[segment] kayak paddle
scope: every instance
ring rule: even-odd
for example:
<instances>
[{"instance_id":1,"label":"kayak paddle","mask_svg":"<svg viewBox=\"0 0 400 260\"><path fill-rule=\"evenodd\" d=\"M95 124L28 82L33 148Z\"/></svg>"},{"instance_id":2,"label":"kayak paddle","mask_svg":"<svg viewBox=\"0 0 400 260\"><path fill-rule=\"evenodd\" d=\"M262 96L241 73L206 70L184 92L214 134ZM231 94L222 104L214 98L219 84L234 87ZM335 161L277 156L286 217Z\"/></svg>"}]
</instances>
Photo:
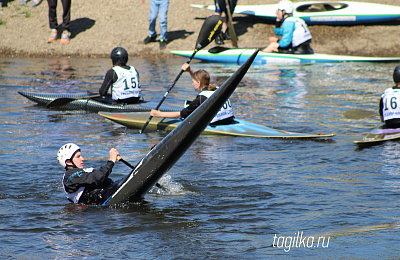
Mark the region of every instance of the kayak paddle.
<instances>
[{"instance_id":1,"label":"kayak paddle","mask_svg":"<svg viewBox=\"0 0 400 260\"><path fill-rule=\"evenodd\" d=\"M232 23L232 13L230 9L229 0L225 0L227 11L227 15L229 27L229 34L231 39L232 45L233 47L238 48L237 38L236 35L235 30Z\"/></svg>"},{"instance_id":2,"label":"kayak paddle","mask_svg":"<svg viewBox=\"0 0 400 260\"><path fill-rule=\"evenodd\" d=\"M123 163L132 169L135 169L135 167L125 160L119 155L117 156L117 160ZM166 191L166 188L160 184L158 183L156 183L156 187L157 187L165 191Z\"/></svg>"},{"instance_id":3,"label":"kayak paddle","mask_svg":"<svg viewBox=\"0 0 400 260\"><path fill-rule=\"evenodd\" d=\"M204 22L199 33L195 48L193 53L187 62L189 64L194 57L197 52L212 42L219 33L220 33L222 25L222 18L218 15L212 15L207 18ZM154 110L158 110L170 92L177 82L184 71L182 69L172 84L159 103ZM143 133L148 124L151 121L152 117L151 115L139 133Z\"/></svg>"},{"instance_id":4,"label":"kayak paddle","mask_svg":"<svg viewBox=\"0 0 400 260\"><path fill-rule=\"evenodd\" d=\"M47 108L51 108L65 105L71 102L76 100L87 99L98 97L100 97L100 95L98 93L97 95L85 96L87 97L73 98L65 97L57 98L53 100L46 105Z\"/></svg>"},{"instance_id":5,"label":"kayak paddle","mask_svg":"<svg viewBox=\"0 0 400 260\"><path fill-rule=\"evenodd\" d=\"M210 53L216 54L229 50L235 50L236 48L227 47L221 46L214 46L207 51ZM257 49L261 51L267 47L247 47L245 48L238 48L243 50L250 49Z\"/></svg>"}]
</instances>

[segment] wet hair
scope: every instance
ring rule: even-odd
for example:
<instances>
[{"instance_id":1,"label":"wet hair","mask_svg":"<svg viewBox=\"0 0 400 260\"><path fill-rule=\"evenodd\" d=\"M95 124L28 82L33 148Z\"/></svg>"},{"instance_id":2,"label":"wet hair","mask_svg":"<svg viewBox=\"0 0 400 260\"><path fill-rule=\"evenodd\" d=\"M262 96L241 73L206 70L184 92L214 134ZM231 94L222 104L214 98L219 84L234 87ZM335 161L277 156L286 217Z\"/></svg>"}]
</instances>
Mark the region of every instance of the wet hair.
<instances>
[{"instance_id":1,"label":"wet hair","mask_svg":"<svg viewBox=\"0 0 400 260\"><path fill-rule=\"evenodd\" d=\"M205 86L204 89L205 90L209 90L214 91L217 87L216 85L212 84L210 84L211 78L209 73L205 70L202 69L195 72L194 71L193 77L196 81L200 82L200 84Z\"/></svg>"}]
</instances>

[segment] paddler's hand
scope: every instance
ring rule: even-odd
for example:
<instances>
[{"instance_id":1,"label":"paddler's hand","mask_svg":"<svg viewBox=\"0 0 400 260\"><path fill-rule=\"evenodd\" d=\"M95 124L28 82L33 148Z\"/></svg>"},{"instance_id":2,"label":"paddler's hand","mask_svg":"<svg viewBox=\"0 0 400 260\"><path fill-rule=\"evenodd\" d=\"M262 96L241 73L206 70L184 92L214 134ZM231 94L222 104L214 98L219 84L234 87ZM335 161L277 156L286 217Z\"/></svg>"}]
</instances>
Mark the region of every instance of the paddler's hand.
<instances>
[{"instance_id":1,"label":"paddler's hand","mask_svg":"<svg viewBox=\"0 0 400 260\"><path fill-rule=\"evenodd\" d=\"M269 41L270 43L274 42L278 42L278 38L276 37L269 37Z\"/></svg>"},{"instance_id":2,"label":"paddler's hand","mask_svg":"<svg viewBox=\"0 0 400 260\"><path fill-rule=\"evenodd\" d=\"M189 64L188 63L184 63L181 68L182 70L186 72L186 71L190 71L190 69L191 69Z\"/></svg>"},{"instance_id":3,"label":"paddler's hand","mask_svg":"<svg viewBox=\"0 0 400 260\"><path fill-rule=\"evenodd\" d=\"M152 109L150 113L151 116L156 117L161 117L161 111Z\"/></svg>"},{"instance_id":4,"label":"paddler's hand","mask_svg":"<svg viewBox=\"0 0 400 260\"><path fill-rule=\"evenodd\" d=\"M118 155L119 157L119 153L115 148L111 148L109 152L110 156L110 159L109 160L114 162L114 164L117 160Z\"/></svg>"},{"instance_id":5,"label":"paddler's hand","mask_svg":"<svg viewBox=\"0 0 400 260\"><path fill-rule=\"evenodd\" d=\"M280 22L283 18L283 11L278 9L275 14L276 14L276 22Z\"/></svg>"}]
</instances>

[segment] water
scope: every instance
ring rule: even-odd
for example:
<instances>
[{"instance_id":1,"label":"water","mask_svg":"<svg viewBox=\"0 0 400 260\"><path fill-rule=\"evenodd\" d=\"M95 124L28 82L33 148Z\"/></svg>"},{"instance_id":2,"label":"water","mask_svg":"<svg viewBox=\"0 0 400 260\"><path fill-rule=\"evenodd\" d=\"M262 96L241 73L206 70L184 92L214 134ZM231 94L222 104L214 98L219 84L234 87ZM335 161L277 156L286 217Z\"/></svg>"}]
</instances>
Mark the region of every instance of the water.
<instances>
[{"instance_id":1,"label":"water","mask_svg":"<svg viewBox=\"0 0 400 260\"><path fill-rule=\"evenodd\" d=\"M377 108L380 95L386 87L392 86L391 74L396 64L349 63L302 66L256 66L251 68L231 99L237 117L283 130L311 133L337 133L333 139L316 141L201 136L161 181L168 191L155 189L146 196L145 203L115 208L88 208L71 205L65 199L61 183L63 171L56 161L56 152L65 142L76 142L82 146L87 166L100 167L108 157L108 150L115 146L127 162L135 164L157 143L167 134L162 132L139 133L110 122L96 114L50 110L39 106L17 94L17 91L66 92L96 91L100 86L103 77L111 62L107 59L42 59L0 58L0 156L2 166L0 192L0 258L5 259L64 259L68 258L103 259L272 259L280 258L323 259L353 258L368 259L391 259L400 257L399 241L400 175L400 142L390 142L360 150L351 142L361 138L379 123ZM185 59L178 58L158 61L135 59L129 61L138 69L146 100L158 101L177 75ZM204 68L210 72L215 83L221 84L239 67L235 65L198 63L192 61L193 69ZM184 74L165 102L183 104L183 100L193 98L195 94L188 75ZM120 179L130 171L123 163L117 163L111 177Z\"/></svg>"}]
</instances>

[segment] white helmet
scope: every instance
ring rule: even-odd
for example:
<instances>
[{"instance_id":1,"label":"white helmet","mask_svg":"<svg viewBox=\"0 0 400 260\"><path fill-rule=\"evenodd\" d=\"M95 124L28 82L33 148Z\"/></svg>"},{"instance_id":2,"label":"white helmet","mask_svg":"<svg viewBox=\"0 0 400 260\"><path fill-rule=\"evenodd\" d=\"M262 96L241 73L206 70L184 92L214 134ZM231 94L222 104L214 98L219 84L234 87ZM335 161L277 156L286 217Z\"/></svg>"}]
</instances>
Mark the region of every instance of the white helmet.
<instances>
[{"instance_id":1,"label":"white helmet","mask_svg":"<svg viewBox=\"0 0 400 260\"><path fill-rule=\"evenodd\" d=\"M65 169L67 165L65 164L66 160L70 160L77 151L81 148L77 145L73 143L67 143L60 148L57 154L57 157L58 161L63 168Z\"/></svg>"},{"instance_id":2,"label":"white helmet","mask_svg":"<svg viewBox=\"0 0 400 260\"><path fill-rule=\"evenodd\" d=\"M288 14L292 14L294 10L294 7L292 2L287 0L283 0L278 3L278 10L286 10L284 11Z\"/></svg>"}]
</instances>

